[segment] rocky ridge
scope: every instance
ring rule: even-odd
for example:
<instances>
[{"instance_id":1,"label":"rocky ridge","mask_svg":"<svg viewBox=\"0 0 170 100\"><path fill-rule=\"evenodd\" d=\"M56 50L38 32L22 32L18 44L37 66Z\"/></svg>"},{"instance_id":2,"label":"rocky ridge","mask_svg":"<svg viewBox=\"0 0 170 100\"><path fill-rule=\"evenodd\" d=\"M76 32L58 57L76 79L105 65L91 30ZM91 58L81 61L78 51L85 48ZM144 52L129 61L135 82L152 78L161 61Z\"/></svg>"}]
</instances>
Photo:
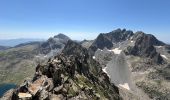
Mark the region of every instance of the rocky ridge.
<instances>
[{"instance_id":1,"label":"rocky ridge","mask_svg":"<svg viewBox=\"0 0 170 100\"><path fill-rule=\"evenodd\" d=\"M99 34L99 36L97 37L89 48L89 50L92 54L93 55L96 50L99 49L104 49L105 47L109 49L111 49L115 44L126 40L130 38L133 34L133 32L131 31L126 31L126 29L120 30L122 29L117 29L117 30L107 33L103 33Z\"/></svg>"},{"instance_id":2,"label":"rocky ridge","mask_svg":"<svg viewBox=\"0 0 170 100\"><path fill-rule=\"evenodd\" d=\"M13 100L23 99L40 100L48 100L46 99L53 100L73 100L77 99L80 100L90 99L95 100L102 99L100 100L107 99L116 100L121 99L119 95L118 88L111 83L109 78L102 70L100 65L88 55L88 51L84 48L78 44L72 41L68 41L68 42L61 54L53 58L48 60L47 64L43 65L39 64L36 68L36 72L34 78L30 81L25 81L25 83L16 89L15 90L11 90L3 96L3 99L11 98ZM97 67L98 71L95 71Z\"/></svg>"}]
</instances>

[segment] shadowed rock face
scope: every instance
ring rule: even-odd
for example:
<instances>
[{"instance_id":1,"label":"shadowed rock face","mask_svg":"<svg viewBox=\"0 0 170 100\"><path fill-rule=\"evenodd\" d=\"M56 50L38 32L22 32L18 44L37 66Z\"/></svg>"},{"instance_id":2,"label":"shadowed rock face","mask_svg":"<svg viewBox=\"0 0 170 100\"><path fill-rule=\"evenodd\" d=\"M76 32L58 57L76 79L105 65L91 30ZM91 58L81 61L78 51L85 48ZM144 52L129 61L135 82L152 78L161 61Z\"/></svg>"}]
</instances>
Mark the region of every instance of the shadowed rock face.
<instances>
[{"instance_id":1,"label":"shadowed rock face","mask_svg":"<svg viewBox=\"0 0 170 100\"><path fill-rule=\"evenodd\" d=\"M104 49L105 47L109 49L111 49L114 45L116 43L124 41L130 38L133 34L133 32L131 31L126 31L125 29L121 30L122 29L117 29L117 30L104 34L102 33L98 36L89 48L90 53L93 55L95 51L99 48L100 49Z\"/></svg>"},{"instance_id":2,"label":"shadowed rock face","mask_svg":"<svg viewBox=\"0 0 170 100\"><path fill-rule=\"evenodd\" d=\"M106 36L104 34L100 34L97 38L96 41L91 45L95 45L95 46L100 49L104 49L104 47L109 48L113 47L112 41Z\"/></svg>"},{"instance_id":3,"label":"shadowed rock face","mask_svg":"<svg viewBox=\"0 0 170 100\"><path fill-rule=\"evenodd\" d=\"M82 46L77 43L72 41L73 40L69 40L64 48L62 52L63 53L67 55L73 55L71 54L83 56L84 55L88 56L88 52L87 49L83 48Z\"/></svg>"},{"instance_id":4,"label":"shadowed rock face","mask_svg":"<svg viewBox=\"0 0 170 100\"><path fill-rule=\"evenodd\" d=\"M128 53L127 54L135 55L136 56L149 57L152 61L157 63L160 64L164 63L163 59L158 52L157 52L155 47L153 46L157 46L166 45L163 42L159 41L152 35L143 33L144 32L138 32L134 35L133 40L135 40L135 44L134 47L130 47L126 49L128 49Z\"/></svg>"},{"instance_id":5,"label":"shadowed rock face","mask_svg":"<svg viewBox=\"0 0 170 100\"><path fill-rule=\"evenodd\" d=\"M98 99L105 100L103 99L117 100L121 99L119 95L118 88L111 83L110 82L109 78L102 70L101 66L89 56L86 49L85 49L80 45L72 41L68 41L63 51L60 55L55 56L54 58L49 59L49 61L44 65L39 64L36 68L36 72L34 77L31 81L27 81L21 86L12 92L13 97L12 98L10 94L8 99L17 100L19 99L19 95L22 94L28 94L24 97L22 96L23 99L40 100L56 99L67 100L74 100L76 99L81 100L88 99L93 100ZM28 96L29 94L29 97L25 97ZM8 97L7 95L6 98Z\"/></svg>"}]
</instances>

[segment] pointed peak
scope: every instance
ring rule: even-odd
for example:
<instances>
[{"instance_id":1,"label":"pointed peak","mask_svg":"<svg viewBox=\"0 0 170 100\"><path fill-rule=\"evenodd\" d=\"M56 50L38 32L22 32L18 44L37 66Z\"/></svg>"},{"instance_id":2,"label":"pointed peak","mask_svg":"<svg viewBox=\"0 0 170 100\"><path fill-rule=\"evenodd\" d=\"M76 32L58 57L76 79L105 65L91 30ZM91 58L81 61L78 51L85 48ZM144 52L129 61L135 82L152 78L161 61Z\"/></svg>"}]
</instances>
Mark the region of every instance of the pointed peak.
<instances>
[{"instance_id":1,"label":"pointed peak","mask_svg":"<svg viewBox=\"0 0 170 100\"><path fill-rule=\"evenodd\" d=\"M65 39L71 39L69 37L62 33L58 33L60 34L54 36L54 38Z\"/></svg>"}]
</instances>

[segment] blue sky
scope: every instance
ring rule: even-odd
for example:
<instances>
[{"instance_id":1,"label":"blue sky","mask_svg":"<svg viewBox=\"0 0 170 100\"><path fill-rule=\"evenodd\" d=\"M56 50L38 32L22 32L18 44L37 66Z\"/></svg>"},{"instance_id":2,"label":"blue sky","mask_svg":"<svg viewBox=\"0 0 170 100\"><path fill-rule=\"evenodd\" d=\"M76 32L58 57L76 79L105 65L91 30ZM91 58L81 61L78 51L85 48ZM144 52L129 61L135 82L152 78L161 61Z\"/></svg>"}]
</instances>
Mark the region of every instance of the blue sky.
<instances>
[{"instance_id":1,"label":"blue sky","mask_svg":"<svg viewBox=\"0 0 170 100\"><path fill-rule=\"evenodd\" d=\"M42 38L46 39L58 33L63 33L69 36L73 39L78 39L78 40L86 38L87 39L94 39L99 33L108 32L118 28L125 28L129 30L138 31L143 31L150 34L154 34L158 38L166 42L170 42L169 38L170 36L170 0L0 0L0 39L21 38Z\"/></svg>"}]
</instances>

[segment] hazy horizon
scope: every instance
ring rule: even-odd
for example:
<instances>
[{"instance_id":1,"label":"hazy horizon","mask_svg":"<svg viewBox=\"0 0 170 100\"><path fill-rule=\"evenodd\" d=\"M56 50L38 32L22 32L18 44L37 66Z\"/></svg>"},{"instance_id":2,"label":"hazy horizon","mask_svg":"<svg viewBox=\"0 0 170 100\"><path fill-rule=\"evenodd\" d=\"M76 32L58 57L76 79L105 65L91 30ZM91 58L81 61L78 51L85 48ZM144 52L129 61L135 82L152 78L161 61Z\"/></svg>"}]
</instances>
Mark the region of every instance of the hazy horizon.
<instances>
[{"instance_id":1,"label":"hazy horizon","mask_svg":"<svg viewBox=\"0 0 170 100\"><path fill-rule=\"evenodd\" d=\"M92 38L91 36L90 38L90 34L86 34L88 35L84 34L78 34L79 35L76 34L75 35L69 34L62 33L63 34L69 37L73 40L77 40L81 41L85 39L88 40L95 40L93 39L97 38L97 36L101 33L109 33L107 32L101 32L99 33L94 33ZM59 33L54 34L56 33L51 33L53 34L48 34L50 35L44 38L36 37L25 37L11 38L3 38L1 39L0 37L0 40L5 40L3 41L10 40L25 39L33 39L35 42L36 38L38 40L46 40L50 38L50 37L54 37L56 35L61 34ZM167 41L162 38L162 39L158 36L160 35L153 34L155 37L161 41L165 42L166 43L170 43L170 41ZM79 38L76 38L80 36L81 35L81 37L83 38L81 38L77 39ZM148 34L152 34L150 33L148 33L144 32L144 33ZM135 32L132 30L130 30L134 32L134 33L137 32L136 30ZM85 35L87 36L82 36L83 35ZM76 35L77 35L78 36L74 36ZM110 30L109 32L111 32Z\"/></svg>"},{"instance_id":2,"label":"hazy horizon","mask_svg":"<svg viewBox=\"0 0 170 100\"><path fill-rule=\"evenodd\" d=\"M22 38L47 39L59 33L63 33L68 36L72 39L77 40L89 39L90 40L96 38L99 33L105 33L109 32L118 28L130 30L134 31L134 32L138 31L142 31L148 34L152 34L156 36L160 40L164 42L170 42L169 38L170 36L170 10L169 4L170 6L170 1L166 0L165 1L159 0L144 0L140 1L134 0L100 0L102 1L96 0L85 0L87 1L79 0L73 0L69 1L65 0L60 1L58 0L49 0L51 1L43 0L31 0L27 1L21 0L5 0L0 2L0 39L13 39Z\"/></svg>"}]
</instances>

